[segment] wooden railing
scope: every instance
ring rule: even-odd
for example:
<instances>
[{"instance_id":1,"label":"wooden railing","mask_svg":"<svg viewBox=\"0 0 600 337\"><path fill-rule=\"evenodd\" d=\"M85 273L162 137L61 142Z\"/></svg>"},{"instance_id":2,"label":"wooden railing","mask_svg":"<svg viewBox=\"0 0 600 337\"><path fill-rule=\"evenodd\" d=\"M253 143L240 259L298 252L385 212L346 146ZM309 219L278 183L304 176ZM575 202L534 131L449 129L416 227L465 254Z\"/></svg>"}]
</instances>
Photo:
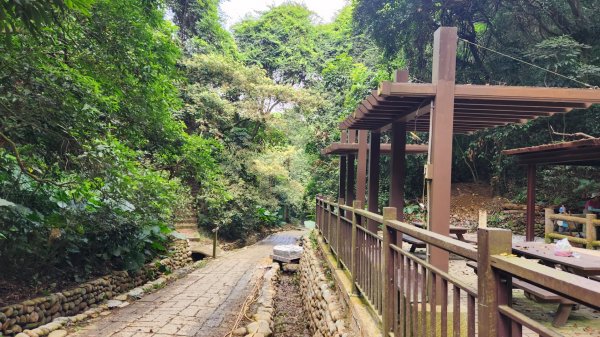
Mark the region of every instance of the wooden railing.
<instances>
[{"instance_id":1,"label":"wooden railing","mask_svg":"<svg viewBox=\"0 0 600 337\"><path fill-rule=\"evenodd\" d=\"M384 215L365 211L360 202L355 201L351 207L343 204L343 200L336 202L317 196L317 227L338 261L338 267L346 269L351 278L354 293L363 297L379 319L385 336L442 336L503 336L520 337L524 326L540 336L561 336L553 330L515 310L511 307L512 283L513 276L582 304L597 307L600 302L600 287L598 282L537 264L533 261L512 256L512 233L507 230L491 228L478 229L478 248L473 245L398 221L395 208L384 208ZM424 242L430 247L436 247L469 260L477 262L477 289L457 277L437 268L418 256L402 248L402 235L409 235ZM380 225L378 232L367 229L368 220Z\"/></svg>"},{"instance_id":2,"label":"wooden railing","mask_svg":"<svg viewBox=\"0 0 600 337\"><path fill-rule=\"evenodd\" d=\"M545 208L545 238L548 243L556 239L566 238L571 242L583 245L587 248L592 249L596 247L600 247L600 241L597 236L597 228L600 227L600 221L595 214L579 215L575 215L555 214L553 208ZM572 223L581 224L583 229L584 238L576 237L557 232L555 229L558 221L564 221Z\"/></svg>"}]
</instances>

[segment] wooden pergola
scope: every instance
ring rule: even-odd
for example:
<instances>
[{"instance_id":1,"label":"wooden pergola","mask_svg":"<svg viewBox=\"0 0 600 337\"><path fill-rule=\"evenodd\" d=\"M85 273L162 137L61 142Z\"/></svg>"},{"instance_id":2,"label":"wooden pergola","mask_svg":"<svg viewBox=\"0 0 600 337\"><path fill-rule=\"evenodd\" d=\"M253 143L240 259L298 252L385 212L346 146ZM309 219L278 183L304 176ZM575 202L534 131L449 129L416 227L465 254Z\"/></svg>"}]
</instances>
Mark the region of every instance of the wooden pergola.
<instances>
[{"instance_id":1,"label":"wooden pergola","mask_svg":"<svg viewBox=\"0 0 600 337\"><path fill-rule=\"evenodd\" d=\"M591 166L600 166L600 138L595 138L566 142L519 148L502 151L502 154L515 157L518 164L527 165L527 200L526 223L526 241L533 241L534 237L535 215L535 197L536 175L536 167L540 165L568 165Z\"/></svg>"},{"instance_id":2,"label":"wooden pergola","mask_svg":"<svg viewBox=\"0 0 600 337\"><path fill-rule=\"evenodd\" d=\"M368 210L374 212L378 212L378 195L380 179L380 170L379 165L380 155L392 155L392 143L381 143L379 135L373 132L367 146L366 132L359 132L358 143L356 137L356 130L343 130L341 136L341 141L336 143L331 144L320 152L324 155L340 155L339 170L339 198L348 205L352 205L352 203L355 199L364 204L366 195L364 191L369 190L368 203ZM428 152L428 145L424 144L405 144L405 154L423 154ZM375 232L377 231L376 225L370 221L370 229ZM357 154L359 159L357 165L356 175L354 168ZM369 166L368 171L368 178L367 175L367 165ZM367 177L368 179L368 190L367 187Z\"/></svg>"},{"instance_id":3,"label":"wooden pergola","mask_svg":"<svg viewBox=\"0 0 600 337\"><path fill-rule=\"evenodd\" d=\"M396 72L395 80L382 82L378 90L372 92L359 105L355 111L340 124L342 130L358 130L359 146L367 146L366 139L370 135L370 149L379 149L381 132L391 131L391 161L392 169L389 206L402 210L404 205L404 193L406 138L407 130L429 132L429 149L425 173L428 195L428 230L447 236L449 232L453 134L463 134L515 123L523 123L537 118L589 107L595 103L600 103L600 90L587 89L501 86L497 85L467 85L455 83L457 37L457 29L453 27L441 27L434 33L432 83L408 83L408 71ZM448 252L431 246L428 253L430 263L441 270L448 271ZM366 167L366 151L358 151L358 174ZM357 180L356 197L364 200L366 184ZM379 169L372 159L369 176L379 175ZM376 199L377 190L369 190L369 199ZM399 221L403 218L402 212L398 212ZM371 151L370 157L379 151Z\"/></svg>"}]
</instances>

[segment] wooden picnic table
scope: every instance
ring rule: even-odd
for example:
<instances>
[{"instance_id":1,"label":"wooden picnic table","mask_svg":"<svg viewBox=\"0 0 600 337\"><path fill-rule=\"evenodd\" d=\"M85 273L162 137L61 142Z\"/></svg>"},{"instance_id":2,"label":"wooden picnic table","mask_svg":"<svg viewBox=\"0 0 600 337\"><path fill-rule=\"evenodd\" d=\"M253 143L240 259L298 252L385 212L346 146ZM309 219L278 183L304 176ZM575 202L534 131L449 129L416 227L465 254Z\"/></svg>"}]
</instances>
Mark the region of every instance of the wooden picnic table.
<instances>
[{"instance_id":1,"label":"wooden picnic table","mask_svg":"<svg viewBox=\"0 0 600 337\"><path fill-rule=\"evenodd\" d=\"M450 226L449 229L449 233L452 234L456 235L457 239L461 241L466 241L464 237L464 234L466 234L468 230L467 228L455 226ZM411 224L420 228L424 228L426 227L425 223L419 221L415 221Z\"/></svg>"},{"instance_id":2,"label":"wooden picnic table","mask_svg":"<svg viewBox=\"0 0 600 337\"><path fill-rule=\"evenodd\" d=\"M600 276L600 252L596 252L574 248L573 251L579 255L579 258L573 257L563 257L554 255L554 244L548 244L536 242L523 242L514 244L512 249L513 254L526 257L526 258L539 259L542 264L552 267L558 266L571 273L586 277Z\"/></svg>"},{"instance_id":3,"label":"wooden picnic table","mask_svg":"<svg viewBox=\"0 0 600 337\"><path fill-rule=\"evenodd\" d=\"M517 288L523 290L526 297L534 301L542 303L558 303L558 307L554 315L552 325L556 327L562 327L567 321L575 303L575 302L537 286L537 285L512 277L512 284L513 288ZM470 261L465 264L477 273L478 264L474 261Z\"/></svg>"}]
</instances>

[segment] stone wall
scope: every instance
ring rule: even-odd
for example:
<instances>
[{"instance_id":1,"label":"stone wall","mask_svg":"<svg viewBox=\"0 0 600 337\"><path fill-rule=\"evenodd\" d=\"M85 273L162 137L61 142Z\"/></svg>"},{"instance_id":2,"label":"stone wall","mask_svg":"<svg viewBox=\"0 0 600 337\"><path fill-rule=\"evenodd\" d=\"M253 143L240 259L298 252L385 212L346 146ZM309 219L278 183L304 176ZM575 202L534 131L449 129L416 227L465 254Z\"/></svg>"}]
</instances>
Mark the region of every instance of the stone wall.
<instances>
[{"instance_id":1,"label":"stone wall","mask_svg":"<svg viewBox=\"0 0 600 337\"><path fill-rule=\"evenodd\" d=\"M274 307L273 309L275 290L275 283L278 279L279 263L272 263L271 268L263 275L262 282L263 282L258 294L256 313L251 318L251 322L245 327L241 327L233 332L233 336L258 337L268 337L272 335L273 328L273 321Z\"/></svg>"},{"instance_id":2,"label":"stone wall","mask_svg":"<svg viewBox=\"0 0 600 337\"><path fill-rule=\"evenodd\" d=\"M73 316L96 307L102 302L130 289L140 286L151 280L158 278L163 270L174 270L182 267L192 262L189 247L187 240L176 240L171 244L169 257L146 265L140 270L134 273L129 273L125 271L117 271L105 276L82 284L77 287L71 289L0 308L0 335L13 335L27 329L31 330L50 322L59 317Z\"/></svg>"},{"instance_id":3,"label":"stone wall","mask_svg":"<svg viewBox=\"0 0 600 337\"><path fill-rule=\"evenodd\" d=\"M341 302L335 290L330 287L333 281L326 278L325 270L321 260L317 255L317 249L313 248L309 238L304 238L304 250L300 264L300 283L305 311L308 315L310 330L314 337L344 337L351 336L345 317L348 310Z\"/></svg>"}]
</instances>

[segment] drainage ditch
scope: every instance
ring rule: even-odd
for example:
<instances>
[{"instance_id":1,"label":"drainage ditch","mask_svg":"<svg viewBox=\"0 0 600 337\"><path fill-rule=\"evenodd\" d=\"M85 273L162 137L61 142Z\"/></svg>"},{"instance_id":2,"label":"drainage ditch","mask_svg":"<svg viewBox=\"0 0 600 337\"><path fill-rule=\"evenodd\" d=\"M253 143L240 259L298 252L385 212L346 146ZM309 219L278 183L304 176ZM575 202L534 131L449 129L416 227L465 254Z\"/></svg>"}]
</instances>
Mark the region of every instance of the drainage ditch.
<instances>
[{"instance_id":1,"label":"drainage ditch","mask_svg":"<svg viewBox=\"0 0 600 337\"><path fill-rule=\"evenodd\" d=\"M273 337L308 337L312 335L308 327L308 322L302 301L300 285L300 276L298 270L297 265L286 265L282 271L280 271L279 277L275 284L274 309L274 318Z\"/></svg>"}]
</instances>

